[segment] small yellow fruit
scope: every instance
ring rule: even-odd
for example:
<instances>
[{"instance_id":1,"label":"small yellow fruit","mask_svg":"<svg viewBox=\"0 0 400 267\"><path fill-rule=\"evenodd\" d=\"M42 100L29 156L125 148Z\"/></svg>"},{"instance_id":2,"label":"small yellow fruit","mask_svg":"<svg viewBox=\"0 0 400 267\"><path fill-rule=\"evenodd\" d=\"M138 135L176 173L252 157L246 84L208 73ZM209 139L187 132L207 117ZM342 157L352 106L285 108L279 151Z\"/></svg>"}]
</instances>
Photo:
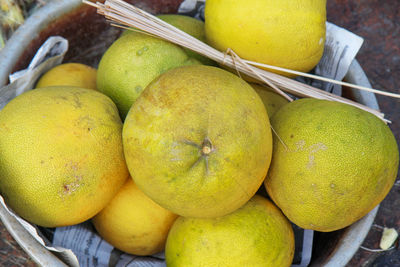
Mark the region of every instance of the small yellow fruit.
<instances>
[{"instance_id":1,"label":"small yellow fruit","mask_svg":"<svg viewBox=\"0 0 400 267\"><path fill-rule=\"evenodd\" d=\"M273 154L271 166L265 181L265 185L269 195L286 216L294 223L303 228L326 232L343 228L353 223L365 215L384 199L395 181L398 169L399 159L399 153L396 141L389 127L382 121L372 114L352 106L337 102L309 98L296 100L282 107L271 119L271 124L279 138L274 138Z\"/></svg>"},{"instance_id":2,"label":"small yellow fruit","mask_svg":"<svg viewBox=\"0 0 400 267\"><path fill-rule=\"evenodd\" d=\"M195 18L183 15L175 14L166 14L162 15L158 15L159 18L166 22L174 26L190 35L203 42L206 43L205 31L204 26L204 22ZM214 61L191 50L186 48L183 48L189 56L196 59L202 63L206 65L217 65Z\"/></svg>"},{"instance_id":3,"label":"small yellow fruit","mask_svg":"<svg viewBox=\"0 0 400 267\"><path fill-rule=\"evenodd\" d=\"M257 84L251 83L250 85L252 86L259 95L261 99L263 102L268 114L269 118L271 118L275 113L278 110L284 105L290 102L285 98L277 93L271 91L269 91L273 89L269 89L263 86Z\"/></svg>"},{"instance_id":4,"label":"small yellow fruit","mask_svg":"<svg viewBox=\"0 0 400 267\"><path fill-rule=\"evenodd\" d=\"M264 105L254 89L243 80L224 70L215 67L199 65L175 68L161 75L151 83L133 105L126 118L123 130L123 141L125 157L131 175L140 189L157 203L179 215L194 217L213 217L225 215L239 208L253 196L262 184L268 169L271 158L272 146L272 136L268 118Z\"/></svg>"},{"instance_id":5,"label":"small yellow fruit","mask_svg":"<svg viewBox=\"0 0 400 267\"><path fill-rule=\"evenodd\" d=\"M53 68L43 74L36 84L36 88L39 88L53 86L73 86L83 88L92 89L96 90L96 80L97 70L89 66L79 63L64 63Z\"/></svg>"},{"instance_id":6,"label":"small yellow fruit","mask_svg":"<svg viewBox=\"0 0 400 267\"><path fill-rule=\"evenodd\" d=\"M16 97L3 108L0 113L0 191L7 204L22 217L35 224L47 227L56 227L77 224L89 219L102 210L118 191L128 176L128 171L124 160L122 144L122 124L114 103L107 97L97 91L75 87L64 87L58 86L35 89L22 94Z\"/></svg>"},{"instance_id":7,"label":"small yellow fruit","mask_svg":"<svg viewBox=\"0 0 400 267\"><path fill-rule=\"evenodd\" d=\"M127 253L138 255L151 255L160 252L164 249L167 236L171 226L178 216L155 203L140 190L130 177L125 184L107 206L98 214L92 220L96 229L105 240L115 247Z\"/></svg>"},{"instance_id":8,"label":"small yellow fruit","mask_svg":"<svg viewBox=\"0 0 400 267\"><path fill-rule=\"evenodd\" d=\"M97 82L98 90L110 97L116 104L122 118L124 119L131 106L147 85L155 78L169 69L184 65L200 64L197 60L190 58L181 47L160 39L141 33L131 31L127 31L109 47L101 59L98 69L97 78Z\"/></svg>"},{"instance_id":9,"label":"small yellow fruit","mask_svg":"<svg viewBox=\"0 0 400 267\"><path fill-rule=\"evenodd\" d=\"M262 0L207 0L205 7L205 30L208 43L217 49L224 52L229 48L245 59L304 72L310 71L319 61L322 56L325 42L326 0L272 0L268 1Z\"/></svg>"},{"instance_id":10,"label":"small yellow fruit","mask_svg":"<svg viewBox=\"0 0 400 267\"><path fill-rule=\"evenodd\" d=\"M283 267L291 265L294 254L294 234L291 224L276 206L266 198L256 195L241 208L230 214L220 217L210 219L190 218L179 217L172 227L168 236L165 253L167 266L176 267L205 266L209 267L218 266L241 267L245 266L258 267Z\"/></svg>"}]
</instances>

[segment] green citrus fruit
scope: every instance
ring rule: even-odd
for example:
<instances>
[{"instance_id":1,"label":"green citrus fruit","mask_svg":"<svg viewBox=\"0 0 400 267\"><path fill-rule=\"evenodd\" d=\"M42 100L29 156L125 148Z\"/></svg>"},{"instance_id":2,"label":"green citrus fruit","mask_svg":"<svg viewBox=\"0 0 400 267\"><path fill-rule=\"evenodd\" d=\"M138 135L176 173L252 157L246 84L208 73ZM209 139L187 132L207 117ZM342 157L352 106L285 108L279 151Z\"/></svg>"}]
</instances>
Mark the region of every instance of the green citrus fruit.
<instances>
[{"instance_id":1,"label":"green citrus fruit","mask_svg":"<svg viewBox=\"0 0 400 267\"><path fill-rule=\"evenodd\" d=\"M350 105L332 101L312 99L300 99L287 104L277 111L271 119L271 124L279 138L274 138L273 160L265 182L266 189L273 200L288 218L294 223L303 228L321 231L331 231L346 227L364 216L385 198L396 178L399 161L398 148L394 137L390 129L384 122L374 115Z\"/></svg>"},{"instance_id":2,"label":"green citrus fruit","mask_svg":"<svg viewBox=\"0 0 400 267\"><path fill-rule=\"evenodd\" d=\"M141 191L136 185L130 177L114 197L103 210L98 213L91 221L100 235L108 242L115 247L127 253L138 255L151 255L163 251L168 233L177 216L171 212L163 208L154 202Z\"/></svg>"},{"instance_id":3,"label":"green citrus fruit","mask_svg":"<svg viewBox=\"0 0 400 267\"><path fill-rule=\"evenodd\" d=\"M268 117L263 103L253 88L240 78L224 70L209 66L186 66L173 69L161 75L148 86L134 104L126 117L123 130L123 142L126 161L132 177L141 190L160 205L179 215L195 217L212 217L225 215L237 209L250 199L262 184L270 163L272 147L272 137Z\"/></svg>"},{"instance_id":4,"label":"green citrus fruit","mask_svg":"<svg viewBox=\"0 0 400 267\"><path fill-rule=\"evenodd\" d=\"M89 66L79 63L65 63L56 66L51 69L42 75L36 84L36 88L39 88L53 86L73 86L83 88L92 89L96 90L96 80L97 70Z\"/></svg>"},{"instance_id":5,"label":"green citrus fruit","mask_svg":"<svg viewBox=\"0 0 400 267\"><path fill-rule=\"evenodd\" d=\"M207 0L205 7L205 30L207 42L217 49L224 52L229 48L244 59L305 72L311 70L319 61L323 53L325 40L326 6L326 0L272 0L268 1L262 0Z\"/></svg>"},{"instance_id":6,"label":"green citrus fruit","mask_svg":"<svg viewBox=\"0 0 400 267\"><path fill-rule=\"evenodd\" d=\"M173 267L208 266L221 266L240 267L244 266L261 267L291 266L294 253L294 236L292 227L288 220L276 206L266 198L256 195L241 208L225 216L214 218L191 218L179 217L175 222L168 235L165 253L167 266Z\"/></svg>"},{"instance_id":7,"label":"green citrus fruit","mask_svg":"<svg viewBox=\"0 0 400 267\"><path fill-rule=\"evenodd\" d=\"M102 210L118 191L128 176L128 171L124 160L122 144L122 124L115 105L109 98L95 90L72 87L57 86L34 89L18 96L8 103L0 113L0 191L6 202L18 215L31 222L41 226L54 227L77 224L89 219Z\"/></svg>"},{"instance_id":8,"label":"green citrus fruit","mask_svg":"<svg viewBox=\"0 0 400 267\"><path fill-rule=\"evenodd\" d=\"M172 68L184 65L199 64L197 60L191 58L186 54L182 48L166 41L141 33L131 31L127 31L109 47L103 56L99 64L97 76L97 82L98 90L109 96L116 104L122 118L124 119L132 104L137 98L148 84L159 75Z\"/></svg>"}]
</instances>

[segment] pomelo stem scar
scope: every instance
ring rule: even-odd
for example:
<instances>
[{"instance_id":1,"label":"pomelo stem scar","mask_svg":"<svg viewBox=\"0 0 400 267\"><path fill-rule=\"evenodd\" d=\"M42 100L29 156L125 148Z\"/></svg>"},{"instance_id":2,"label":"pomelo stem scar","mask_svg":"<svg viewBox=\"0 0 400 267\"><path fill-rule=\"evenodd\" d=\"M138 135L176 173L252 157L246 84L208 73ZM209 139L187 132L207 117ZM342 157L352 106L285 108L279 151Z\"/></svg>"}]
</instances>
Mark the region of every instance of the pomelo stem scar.
<instances>
[{"instance_id":1,"label":"pomelo stem scar","mask_svg":"<svg viewBox=\"0 0 400 267\"><path fill-rule=\"evenodd\" d=\"M203 142L202 145L202 151L201 149L202 155L207 156L213 151L213 147L211 141L206 137Z\"/></svg>"}]
</instances>

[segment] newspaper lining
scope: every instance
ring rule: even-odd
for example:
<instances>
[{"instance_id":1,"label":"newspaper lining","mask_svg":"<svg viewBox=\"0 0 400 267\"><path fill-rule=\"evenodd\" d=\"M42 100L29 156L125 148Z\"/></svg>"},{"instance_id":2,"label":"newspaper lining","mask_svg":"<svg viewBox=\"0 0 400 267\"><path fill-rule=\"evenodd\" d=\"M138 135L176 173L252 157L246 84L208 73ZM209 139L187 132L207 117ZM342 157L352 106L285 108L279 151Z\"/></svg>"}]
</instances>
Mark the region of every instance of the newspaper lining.
<instances>
[{"instance_id":1,"label":"newspaper lining","mask_svg":"<svg viewBox=\"0 0 400 267\"><path fill-rule=\"evenodd\" d=\"M166 267L164 253L158 253L147 257L131 255L118 250L108 243L98 235L91 223L89 221L76 225L56 228L54 232L53 241L53 245L59 247L65 247L70 248L74 252L78 259L81 267L104 266L129 267L151 267Z\"/></svg>"},{"instance_id":2,"label":"newspaper lining","mask_svg":"<svg viewBox=\"0 0 400 267\"><path fill-rule=\"evenodd\" d=\"M351 63L362 46L363 38L360 37L350 32L331 23L327 22L326 25L326 37L323 55L315 70L315 74L328 78L341 81L345 76L349 69ZM337 95L342 95L341 85L326 82L322 82L314 79L310 84L313 86Z\"/></svg>"},{"instance_id":3,"label":"newspaper lining","mask_svg":"<svg viewBox=\"0 0 400 267\"><path fill-rule=\"evenodd\" d=\"M147 257L140 257L123 253L117 250L97 235L89 222L73 226L58 228L54 231L53 243L50 245L45 242L38 232L36 227L25 221L8 209L0 195L0 203L38 242L49 250L54 252L67 263L71 266L106 266L129 267L137 266L142 267L165 267L164 257L163 253ZM68 48L68 41L61 37L55 36L49 38L37 52L27 69L19 71L10 75L10 84L0 88L0 109L4 107L9 101L18 95L33 88L38 78L49 69L61 63ZM315 69L315 74L329 78L339 80L343 79L363 42L362 38L342 28L328 22L324 55ZM311 259L311 254L313 235L313 231L306 229L302 235L303 239L302 243L301 262L291 265L298 267L303 267L308 265ZM187 14L200 19L204 19L204 0L186 0L180 6L179 13ZM341 91L340 85L306 79L298 78L300 80L327 91L340 95Z\"/></svg>"}]
</instances>

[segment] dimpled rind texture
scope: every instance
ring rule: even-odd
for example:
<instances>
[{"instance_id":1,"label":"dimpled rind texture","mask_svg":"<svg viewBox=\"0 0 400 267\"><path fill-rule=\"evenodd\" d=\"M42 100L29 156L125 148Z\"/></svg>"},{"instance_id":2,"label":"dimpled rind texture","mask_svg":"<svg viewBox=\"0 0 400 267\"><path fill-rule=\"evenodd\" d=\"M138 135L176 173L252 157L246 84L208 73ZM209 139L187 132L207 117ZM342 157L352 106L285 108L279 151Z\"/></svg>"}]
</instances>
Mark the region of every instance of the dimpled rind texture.
<instances>
[{"instance_id":1,"label":"dimpled rind texture","mask_svg":"<svg viewBox=\"0 0 400 267\"><path fill-rule=\"evenodd\" d=\"M273 159L265 183L268 193L277 205L292 222L303 228L327 232L343 228L353 223L365 215L384 199L394 182L398 171L399 155L396 141L389 127L375 115L346 104L330 101L306 98L294 101L282 107L271 119L271 124L279 138L274 138Z\"/></svg>"}]
</instances>

